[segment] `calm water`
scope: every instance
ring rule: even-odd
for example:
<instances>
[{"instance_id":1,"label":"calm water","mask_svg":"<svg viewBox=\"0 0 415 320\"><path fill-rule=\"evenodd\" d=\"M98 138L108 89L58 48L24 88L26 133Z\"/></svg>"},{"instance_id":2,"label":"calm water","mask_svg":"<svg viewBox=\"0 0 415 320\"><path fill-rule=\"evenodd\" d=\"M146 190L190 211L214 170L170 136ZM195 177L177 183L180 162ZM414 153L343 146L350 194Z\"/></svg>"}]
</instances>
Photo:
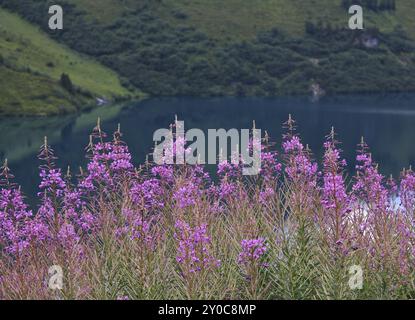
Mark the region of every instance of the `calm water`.
<instances>
[{"instance_id":1,"label":"calm water","mask_svg":"<svg viewBox=\"0 0 415 320\"><path fill-rule=\"evenodd\" d=\"M133 154L135 163L142 162L153 146L152 135L157 128L167 128L177 114L180 120L185 120L185 129L199 128L205 131L210 128L240 129L251 128L254 119L258 128L268 131L272 139L279 145L283 131L281 126L291 112L297 123L298 129L305 143L309 144L317 159L321 158L322 145L324 138L330 131L331 126L335 127L344 150L344 156L348 160L350 173L353 172L355 150L361 136L365 137L380 168L383 173L398 175L401 169L415 163L415 95L406 95L329 97L315 104L305 97L275 98L174 98L152 99L125 106L106 106L81 115L61 118L37 119L0 119L0 161L7 157L17 180L22 186L26 194L31 198L35 194L38 183L36 154L46 134L59 159L57 163L65 169L68 165L74 168L85 165L84 149L88 141L88 136L98 117L102 117L103 129L109 133L113 132L120 122L126 140Z\"/></svg>"}]
</instances>

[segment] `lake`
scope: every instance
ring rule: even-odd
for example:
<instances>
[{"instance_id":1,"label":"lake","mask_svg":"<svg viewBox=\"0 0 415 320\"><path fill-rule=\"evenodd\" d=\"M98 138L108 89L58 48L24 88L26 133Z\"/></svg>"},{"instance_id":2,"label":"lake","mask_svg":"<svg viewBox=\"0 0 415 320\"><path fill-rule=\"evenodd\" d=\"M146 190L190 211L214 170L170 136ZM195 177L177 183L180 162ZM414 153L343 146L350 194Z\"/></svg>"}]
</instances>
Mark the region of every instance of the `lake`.
<instances>
[{"instance_id":1,"label":"lake","mask_svg":"<svg viewBox=\"0 0 415 320\"><path fill-rule=\"evenodd\" d=\"M185 121L185 129L199 128L207 132L208 129L243 129L252 127L252 121L255 120L257 128L268 131L273 141L280 145L283 132L282 125L291 113L297 123L303 141L309 145L317 159L321 159L322 145L325 137L334 125L345 157L349 164L349 172L353 174L355 151L362 135L372 150L375 161L380 164L380 169L384 174L397 176L402 168L415 163L415 149L413 141L415 136L415 94L400 94L398 95L372 95L327 97L318 102L313 102L307 97L259 98L154 98L122 106L104 106L79 115L51 118L10 118L0 120L0 160L7 158L18 183L22 185L23 190L32 200L39 183L36 155L45 135L60 159L56 163L64 169L69 165L73 168L84 166L86 162L84 150L88 142L88 137L99 116L102 120L103 130L110 134L116 129L119 122L136 164L143 162L146 154L150 152L154 144L152 138L153 132L160 128L167 128L177 113L179 120Z\"/></svg>"}]
</instances>

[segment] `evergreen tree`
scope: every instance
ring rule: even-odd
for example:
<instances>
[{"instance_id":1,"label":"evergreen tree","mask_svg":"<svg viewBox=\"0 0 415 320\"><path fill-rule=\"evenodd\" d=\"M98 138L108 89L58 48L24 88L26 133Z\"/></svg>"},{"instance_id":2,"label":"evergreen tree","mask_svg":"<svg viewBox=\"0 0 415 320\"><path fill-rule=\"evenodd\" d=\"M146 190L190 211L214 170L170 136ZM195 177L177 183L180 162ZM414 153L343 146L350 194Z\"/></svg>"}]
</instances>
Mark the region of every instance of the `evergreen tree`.
<instances>
[{"instance_id":1,"label":"evergreen tree","mask_svg":"<svg viewBox=\"0 0 415 320\"><path fill-rule=\"evenodd\" d=\"M69 92L69 93L74 94L75 91L74 88L73 84L68 74L64 73L62 73L60 80L60 82L61 86Z\"/></svg>"}]
</instances>

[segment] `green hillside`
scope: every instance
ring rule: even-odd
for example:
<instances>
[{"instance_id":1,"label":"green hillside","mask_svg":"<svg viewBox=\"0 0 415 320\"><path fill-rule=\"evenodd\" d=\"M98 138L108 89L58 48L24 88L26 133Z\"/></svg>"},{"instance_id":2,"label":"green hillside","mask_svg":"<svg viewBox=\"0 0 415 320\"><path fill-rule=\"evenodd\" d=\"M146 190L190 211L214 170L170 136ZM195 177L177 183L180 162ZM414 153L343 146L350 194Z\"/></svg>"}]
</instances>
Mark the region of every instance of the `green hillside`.
<instances>
[{"instance_id":1,"label":"green hillside","mask_svg":"<svg viewBox=\"0 0 415 320\"><path fill-rule=\"evenodd\" d=\"M94 103L94 97L103 97L111 99L117 96L125 96L129 94L128 90L122 87L116 73L104 67L92 59L82 56L55 42L37 28L21 19L16 15L0 9L0 107L0 114L18 115L37 114L54 114L75 111L82 106ZM72 94L60 85L59 80L62 73L67 73L76 89Z\"/></svg>"},{"instance_id":2,"label":"green hillside","mask_svg":"<svg viewBox=\"0 0 415 320\"><path fill-rule=\"evenodd\" d=\"M341 0L225 0L162 0L151 3L153 11L173 24L177 24L177 16L181 14L187 18L184 24L193 26L204 32L211 38L221 40L246 40L254 38L259 31L265 31L277 26L293 35L303 35L305 31L304 22L308 20L324 20L336 25L346 26L349 15L340 4ZM400 25L415 40L415 7L412 0L396 0L396 10L392 12L374 12L368 9L365 13L367 26L377 26L381 31L389 32ZM110 23L124 14L141 8L149 1L141 0L102 0L98 2L83 0L67 0L72 4L83 10L91 17L95 18L101 23Z\"/></svg>"},{"instance_id":3,"label":"green hillside","mask_svg":"<svg viewBox=\"0 0 415 320\"><path fill-rule=\"evenodd\" d=\"M340 0L229 0L225 1L217 0L206 1L202 0L166 0L162 2L172 10L181 11L189 16L189 22L214 38L223 39L245 39L254 38L259 31L264 31L276 27L298 36L305 34L305 21L316 21L320 20L329 22L333 25L346 26L349 16L347 12L340 4ZM376 26L382 31L390 32L400 24L415 40L415 8L412 0L397 0L397 10L393 12L374 12L368 9L365 13L367 27ZM88 2L84 0L72 0L76 2Z\"/></svg>"},{"instance_id":4,"label":"green hillside","mask_svg":"<svg viewBox=\"0 0 415 320\"><path fill-rule=\"evenodd\" d=\"M410 0L355 0L363 5L365 16L365 31L349 30L347 26L349 17L346 0L118 0L63 0L59 2L64 8L65 27L63 31L51 31L47 29L48 7L55 2L47 0L41 2L33 0L0 0L0 5L19 14L27 20L37 24L54 39L83 54L88 55L116 72L121 77L123 85L132 90L139 88L148 94L156 96L193 95L199 96L248 95L270 96L292 94L310 94L311 87L320 87L326 94L415 91L415 7ZM377 43L371 47L367 43L368 39Z\"/></svg>"}]
</instances>

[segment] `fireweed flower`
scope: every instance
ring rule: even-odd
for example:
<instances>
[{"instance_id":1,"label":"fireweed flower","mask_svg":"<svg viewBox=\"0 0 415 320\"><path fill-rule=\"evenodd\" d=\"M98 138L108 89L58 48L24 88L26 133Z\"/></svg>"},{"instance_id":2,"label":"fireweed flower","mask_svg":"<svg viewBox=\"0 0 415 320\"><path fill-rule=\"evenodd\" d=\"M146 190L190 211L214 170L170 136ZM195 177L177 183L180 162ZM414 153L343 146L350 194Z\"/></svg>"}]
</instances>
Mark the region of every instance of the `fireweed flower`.
<instances>
[{"instance_id":1,"label":"fireweed flower","mask_svg":"<svg viewBox=\"0 0 415 320\"><path fill-rule=\"evenodd\" d=\"M14 178L9 169L6 162L0 170L0 246L7 253L13 256L21 256L31 243L44 240L48 232L44 224L40 221L39 217L34 217L31 211L25 203L21 190L11 180Z\"/></svg>"},{"instance_id":2,"label":"fireweed flower","mask_svg":"<svg viewBox=\"0 0 415 320\"><path fill-rule=\"evenodd\" d=\"M154 178L151 178L140 183L135 181L131 189L130 194L134 204L142 207L149 212L157 213L164 205L163 198L164 190L159 180Z\"/></svg>"},{"instance_id":3,"label":"fireweed flower","mask_svg":"<svg viewBox=\"0 0 415 320\"><path fill-rule=\"evenodd\" d=\"M204 167L200 165L195 165L190 167L190 172L188 173L189 177L189 180L200 187L202 187L211 183L211 179L209 175L209 173L205 172Z\"/></svg>"},{"instance_id":4,"label":"fireweed flower","mask_svg":"<svg viewBox=\"0 0 415 320\"><path fill-rule=\"evenodd\" d=\"M74 249L74 246L78 243L79 239L76 229L77 226L82 224L77 214L77 211L81 205L80 194L72 191L70 187L64 180L60 169L56 169L54 163L55 158L52 149L48 146L46 138L45 142L41 149L39 159L45 163L40 166L40 175L41 179L39 197L41 197L41 205L36 216L38 226L36 229L43 230L44 234L38 234L38 237L55 241L68 250ZM39 225L43 223L43 228Z\"/></svg>"},{"instance_id":5,"label":"fireweed flower","mask_svg":"<svg viewBox=\"0 0 415 320\"><path fill-rule=\"evenodd\" d=\"M81 192L77 190L73 190L68 186L65 190L64 194L63 203L63 210L65 214L66 217L72 220L76 220L80 217L78 217L78 212L81 208L83 204L83 200L82 202L81 197L82 196Z\"/></svg>"},{"instance_id":6,"label":"fireweed flower","mask_svg":"<svg viewBox=\"0 0 415 320\"><path fill-rule=\"evenodd\" d=\"M342 172L343 168L345 162L339 162L339 151L336 149L331 149L331 147L326 147L326 152L324 156L324 173L323 178L324 182L323 193L323 198L322 202L323 206L327 209L338 209L341 211L341 215L343 215L347 209L348 199L345 186Z\"/></svg>"},{"instance_id":7,"label":"fireweed flower","mask_svg":"<svg viewBox=\"0 0 415 320\"><path fill-rule=\"evenodd\" d=\"M134 168L131 161L132 158L127 145L121 140L122 135L119 126L117 131L113 134L114 138L112 142L105 142L106 134L101 130L99 121L97 126L93 131L90 138L90 142L87 148L90 160L87 166L88 173L80 183L79 186L83 190L91 192L99 188L104 190L109 189L113 190L116 186L116 182L120 179L120 177L132 172L133 168Z\"/></svg>"},{"instance_id":8,"label":"fireweed flower","mask_svg":"<svg viewBox=\"0 0 415 320\"><path fill-rule=\"evenodd\" d=\"M62 209L64 216L67 221L71 221L75 228L82 233L87 233L93 230L97 218L93 216L90 211L86 209L86 203L83 199L83 192L76 188L72 188L67 182L67 187L65 188L64 195L62 203Z\"/></svg>"},{"instance_id":9,"label":"fireweed flower","mask_svg":"<svg viewBox=\"0 0 415 320\"><path fill-rule=\"evenodd\" d=\"M142 212L133 209L127 208L123 208L122 213L125 221L123 227L117 229L118 236L129 236L130 240L135 240L143 243L145 248L151 249L155 243L156 238L153 231L151 229L151 221L142 214Z\"/></svg>"},{"instance_id":10,"label":"fireweed flower","mask_svg":"<svg viewBox=\"0 0 415 320\"><path fill-rule=\"evenodd\" d=\"M43 223L45 227L49 229L48 235L44 235L45 237L50 236L55 237L59 231L60 223L60 214L59 212L62 198L66 185L62 177L61 170L55 168L54 160L56 160L53 151L49 145L45 136L45 141L40 150L38 158L42 161L40 168L40 174L41 181L39 187L39 191L38 196L41 200L41 204L36 216L39 220L39 223Z\"/></svg>"},{"instance_id":11,"label":"fireweed flower","mask_svg":"<svg viewBox=\"0 0 415 320\"><path fill-rule=\"evenodd\" d=\"M131 162L131 155L129 152L128 147L120 143L112 145L112 149L108 155L108 159L110 160L110 168L114 174L118 173L132 170L133 166Z\"/></svg>"},{"instance_id":12,"label":"fireweed flower","mask_svg":"<svg viewBox=\"0 0 415 320\"><path fill-rule=\"evenodd\" d=\"M108 158L110 162L110 169L114 175L130 172L133 168L132 162L132 158L127 145L121 140L122 134L119 126L117 131L114 133L114 137L112 145L112 150L108 153Z\"/></svg>"},{"instance_id":13,"label":"fireweed flower","mask_svg":"<svg viewBox=\"0 0 415 320\"><path fill-rule=\"evenodd\" d=\"M288 155L288 162L285 171L290 179L294 181L299 183L303 180L308 183L310 187L317 187L316 175L318 170L317 164L311 161L308 152L304 148L297 136L294 136L292 139L283 143L283 148L286 155Z\"/></svg>"},{"instance_id":14,"label":"fireweed flower","mask_svg":"<svg viewBox=\"0 0 415 320\"><path fill-rule=\"evenodd\" d=\"M229 210L233 211L238 212L238 210L246 209L247 204L250 206L254 203L249 203L249 192L245 189L240 181L233 181L226 176L219 182L219 185L211 185L206 193L210 196L211 203L210 212L215 214L219 214Z\"/></svg>"},{"instance_id":15,"label":"fireweed flower","mask_svg":"<svg viewBox=\"0 0 415 320\"><path fill-rule=\"evenodd\" d=\"M112 178L109 171L109 155L112 151L112 144L107 142L107 143L100 142L96 144L92 144L92 141L89 148L90 148L92 155L91 159L87 166L88 173L86 177L80 182L80 187L88 191L93 191L100 185L107 185L112 186L113 184Z\"/></svg>"},{"instance_id":16,"label":"fireweed flower","mask_svg":"<svg viewBox=\"0 0 415 320\"><path fill-rule=\"evenodd\" d=\"M272 200L276 193L274 189L269 187L266 187L264 190L260 191L259 196L259 201L263 206L267 206L271 200Z\"/></svg>"},{"instance_id":17,"label":"fireweed flower","mask_svg":"<svg viewBox=\"0 0 415 320\"><path fill-rule=\"evenodd\" d=\"M399 193L399 198L403 207L407 214L414 216L415 212L415 175L411 169L410 170L406 170L402 173L401 177Z\"/></svg>"},{"instance_id":18,"label":"fireweed flower","mask_svg":"<svg viewBox=\"0 0 415 320\"><path fill-rule=\"evenodd\" d=\"M178 246L176 260L182 267L183 273L195 273L215 267L220 267L220 261L215 259L210 253L211 245L211 239L207 233L207 225L205 224L192 228L185 222L181 220L177 220L176 225L175 223L176 233L173 235L178 242Z\"/></svg>"},{"instance_id":19,"label":"fireweed flower","mask_svg":"<svg viewBox=\"0 0 415 320\"><path fill-rule=\"evenodd\" d=\"M228 181L227 179L223 179L217 187L216 192L217 198L220 200L228 200L233 198L237 196L237 187L236 183Z\"/></svg>"},{"instance_id":20,"label":"fireweed flower","mask_svg":"<svg viewBox=\"0 0 415 320\"><path fill-rule=\"evenodd\" d=\"M392 192L398 193L399 204L399 208L393 208L397 215L399 215L398 228L397 226L399 237L399 255L398 259L400 272L403 274L408 274L411 270L411 266L415 263L413 258L415 251L415 233L414 224L415 202L415 175L411 168L408 170L404 170L401 175L400 186L399 191L397 187Z\"/></svg>"},{"instance_id":21,"label":"fireweed flower","mask_svg":"<svg viewBox=\"0 0 415 320\"><path fill-rule=\"evenodd\" d=\"M303 146L299 137L294 134L294 122L290 116L289 120L285 124L289 131L288 133L284 135L283 148L285 160L285 172L292 187L290 205L294 212L306 212L310 213L316 194L317 186L318 167L316 163L311 160L310 151Z\"/></svg>"},{"instance_id":22,"label":"fireweed flower","mask_svg":"<svg viewBox=\"0 0 415 320\"><path fill-rule=\"evenodd\" d=\"M347 228L348 220L347 214L351 212L349 201L343 176L343 172L346 165L346 161L340 157L340 151L336 146L337 143L334 138L334 129L324 144L325 150L323 164L323 173L322 204L325 210L323 214L322 221L328 234L333 250L340 246L343 253L346 253L345 243L349 236Z\"/></svg>"},{"instance_id":23,"label":"fireweed flower","mask_svg":"<svg viewBox=\"0 0 415 320\"><path fill-rule=\"evenodd\" d=\"M286 166L285 171L290 179L294 182L302 183L306 182L311 184L311 186L316 185L317 164L311 161L310 157L310 153L308 149L304 147L298 135L295 134L295 123L290 114L287 122L283 123L288 132L283 135L283 141L282 148L284 152L286 160Z\"/></svg>"},{"instance_id":24,"label":"fireweed flower","mask_svg":"<svg viewBox=\"0 0 415 320\"><path fill-rule=\"evenodd\" d=\"M357 163L356 167L357 171L357 175L356 180L353 186L353 191L358 198L370 205L370 209L374 212L381 212L385 213L387 211L389 203L388 191L383 184L384 177L378 171L377 165L373 162L371 154L367 152L367 145L363 143L361 145L361 149L356 159Z\"/></svg>"},{"instance_id":25,"label":"fireweed flower","mask_svg":"<svg viewBox=\"0 0 415 320\"><path fill-rule=\"evenodd\" d=\"M225 160L218 164L217 174L220 179L219 185L211 186L211 191L216 197L218 202L228 200L236 195L237 188L236 181L241 178L242 174L242 168L240 164L234 164Z\"/></svg>"},{"instance_id":26,"label":"fireweed flower","mask_svg":"<svg viewBox=\"0 0 415 320\"><path fill-rule=\"evenodd\" d=\"M413 226L412 218L408 219L407 215L399 215L399 220L397 224L396 232L398 241L397 242L398 247L397 258L399 270L402 274L408 275L413 267L415 260L414 261L415 249L415 232Z\"/></svg>"},{"instance_id":27,"label":"fireweed flower","mask_svg":"<svg viewBox=\"0 0 415 320\"><path fill-rule=\"evenodd\" d=\"M382 263L387 260L397 261L398 257L393 244L396 240L394 234L399 233L399 227L400 213L393 209L394 207L391 196L389 192L383 183L384 177L378 171L378 166L373 162L371 154L367 150L369 149L363 140L359 146L360 148L357 158L357 175L352 189L353 193L352 201L355 208L353 214L356 220L355 224L359 224L359 234L358 234L371 255L378 258L377 262Z\"/></svg>"},{"instance_id":28,"label":"fireweed flower","mask_svg":"<svg viewBox=\"0 0 415 320\"><path fill-rule=\"evenodd\" d=\"M161 181L164 181L169 184L174 182L174 171L172 166L166 165L159 165L161 166L156 166L151 169L151 171L152 175L158 178L160 178Z\"/></svg>"},{"instance_id":29,"label":"fireweed flower","mask_svg":"<svg viewBox=\"0 0 415 320\"><path fill-rule=\"evenodd\" d=\"M283 144L282 146L286 160L285 172L291 181L298 186L302 186L306 188L305 191L310 190L317 187L317 173L318 169L317 164L311 161L309 149L305 148L300 139L295 133L295 123L290 114L288 121L283 125L289 130L283 137Z\"/></svg>"},{"instance_id":30,"label":"fireweed flower","mask_svg":"<svg viewBox=\"0 0 415 320\"><path fill-rule=\"evenodd\" d=\"M387 200L387 192L382 184L383 176L378 173L376 165L373 163L371 154L367 153L367 146L362 142L360 151L356 158L357 163L356 166L357 173L355 178L355 182L352 188L354 198L361 204L365 203L372 206L374 210L378 209L382 210L386 208Z\"/></svg>"},{"instance_id":31,"label":"fireweed flower","mask_svg":"<svg viewBox=\"0 0 415 320\"><path fill-rule=\"evenodd\" d=\"M391 175L387 181L387 186L390 191L391 196L395 198L398 193L398 186L395 180L392 175Z\"/></svg>"},{"instance_id":32,"label":"fireweed flower","mask_svg":"<svg viewBox=\"0 0 415 320\"><path fill-rule=\"evenodd\" d=\"M0 242L6 253L13 255L19 255L23 253L25 249L29 246L32 235L32 231L30 227L32 213L24 202L24 200L20 190L13 187L9 189L0 189Z\"/></svg>"},{"instance_id":33,"label":"fireweed flower","mask_svg":"<svg viewBox=\"0 0 415 320\"><path fill-rule=\"evenodd\" d=\"M197 202L201 195L201 191L198 186L193 182L191 181L180 187L174 192L173 197L178 208L183 209L187 208L188 207L195 206Z\"/></svg>"},{"instance_id":34,"label":"fireweed flower","mask_svg":"<svg viewBox=\"0 0 415 320\"><path fill-rule=\"evenodd\" d=\"M223 177L227 176L229 178L237 178L241 176L242 174L242 168L240 164L234 164L231 162L226 161L228 160L223 160L218 164L218 168L217 173L219 177Z\"/></svg>"},{"instance_id":35,"label":"fireweed flower","mask_svg":"<svg viewBox=\"0 0 415 320\"><path fill-rule=\"evenodd\" d=\"M57 237L57 239L60 245L65 248L70 249L74 248L74 247L80 239L74 227L71 223L67 222L63 222L60 226L59 231Z\"/></svg>"},{"instance_id":36,"label":"fireweed flower","mask_svg":"<svg viewBox=\"0 0 415 320\"><path fill-rule=\"evenodd\" d=\"M60 202L64 194L65 183L63 181L60 170L50 169L52 170L41 170L41 182L39 188L42 191L37 194L41 199L41 204L39 209L37 215L42 222L48 227L55 229L55 233L59 227L60 222L59 218ZM53 175L50 174L51 171Z\"/></svg>"},{"instance_id":37,"label":"fireweed flower","mask_svg":"<svg viewBox=\"0 0 415 320\"><path fill-rule=\"evenodd\" d=\"M44 222L48 222L53 220L55 216L55 208L53 204L51 199L44 193L44 196L43 196L41 205L36 215L42 218Z\"/></svg>"},{"instance_id":38,"label":"fireweed flower","mask_svg":"<svg viewBox=\"0 0 415 320\"><path fill-rule=\"evenodd\" d=\"M40 192L37 194L41 197L51 197L54 201L58 198L63 196L66 185L65 181L62 177L62 173L60 169L55 168L54 160L56 160L54 153L50 146L48 145L47 138L45 138L45 141L40 150L38 158L44 163L40 167L40 175L41 181L39 186Z\"/></svg>"},{"instance_id":39,"label":"fireweed flower","mask_svg":"<svg viewBox=\"0 0 415 320\"><path fill-rule=\"evenodd\" d=\"M304 150L304 147L300 140L301 139L297 136L294 136L289 139L283 142L283 149L285 153L296 152L300 152Z\"/></svg>"},{"instance_id":40,"label":"fireweed flower","mask_svg":"<svg viewBox=\"0 0 415 320\"><path fill-rule=\"evenodd\" d=\"M354 218L359 220L359 232L363 235L370 236L373 225L380 217L385 215L388 209L388 193L382 182L384 177L378 172L377 165L373 163L371 154L367 152L367 145L362 141L358 148L360 148L356 159L357 163L356 168L357 172L354 183L352 187L352 203L355 208L353 212Z\"/></svg>"},{"instance_id":41,"label":"fireweed flower","mask_svg":"<svg viewBox=\"0 0 415 320\"><path fill-rule=\"evenodd\" d=\"M266 253L267 251L267 247L266 242L264 238L259 238L255 239L246 239L242 240L241 245L242 250L238 257L238 264L245 266L251 266L255 264L259 263Z\"/></svg>"},{"instance_id":42,"label":"fireweed flower","mask_svg":"<svg viewBox=\"0 0 415 320\"><path fill-rule=\"evenodd\" d=\"M267 184L274 182L277 180L281 172L282 166L282 164L278 161L276 152L269 152L271 151L265 152L263 151L261 154L261 167L260 172L261 176Z\"/></svg>"},{"instance_id":43,"label":"fireweed flower","mask_svg":"<svg viewBox=\"0 0 415 320\"><path fill-rule=\"evenodd\" d=\"M64 191L66 185L62 177L61 169L41 169L40 173L41 183L39 187L40 190L45 190L49 193L55 193L56 197L59 197L63 195L63 189Z\"/></svg>"}]
</instances>

